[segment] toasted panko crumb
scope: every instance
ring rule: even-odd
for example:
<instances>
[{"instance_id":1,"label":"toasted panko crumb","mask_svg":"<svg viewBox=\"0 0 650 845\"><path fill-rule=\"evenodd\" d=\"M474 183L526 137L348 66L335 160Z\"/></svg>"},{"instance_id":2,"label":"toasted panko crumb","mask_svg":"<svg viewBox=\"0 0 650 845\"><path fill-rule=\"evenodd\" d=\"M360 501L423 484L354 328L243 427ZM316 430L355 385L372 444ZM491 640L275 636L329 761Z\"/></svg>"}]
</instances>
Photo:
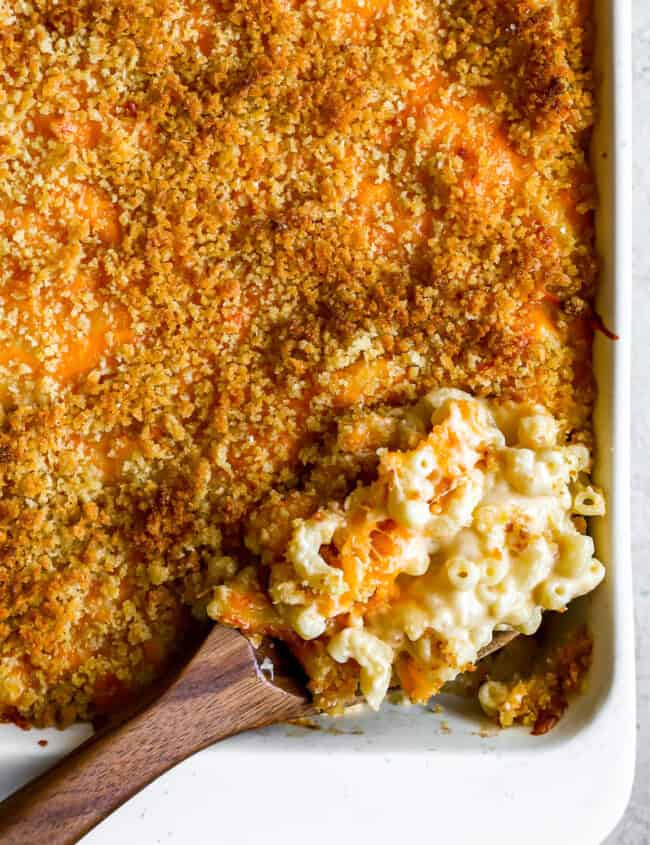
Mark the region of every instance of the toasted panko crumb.
<instances>
[{"instance_id":1,"label":"toasted panko crumb","mask_svg":"<svg viewBox=\"0 0 650 845\"><path fill-rule=\"evenodd\" d=\"M592 660L593 639L585 627L573 632L568 641L554 648L545 657L542 665L526 677L515 676L512 680L499 682L485 682L496 686L495 709L489 713L501 728L519 724L530 728L533 735L543 735L554 727L565 712L571 695L581 691Z\"/></svg>"}]
</instances>

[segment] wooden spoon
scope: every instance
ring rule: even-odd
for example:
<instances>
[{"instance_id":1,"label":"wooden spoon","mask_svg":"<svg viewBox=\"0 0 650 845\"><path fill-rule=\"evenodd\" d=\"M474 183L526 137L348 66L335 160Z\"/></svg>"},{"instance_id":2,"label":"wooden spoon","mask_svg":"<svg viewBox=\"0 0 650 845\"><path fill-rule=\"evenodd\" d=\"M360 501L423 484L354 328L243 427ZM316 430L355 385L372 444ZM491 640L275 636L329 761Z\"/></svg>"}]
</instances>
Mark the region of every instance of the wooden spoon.
<instances>
[{"instance_id":1,"label":"wooden spoon","mask_svg":"<svg viewBox=\"0 0 650 845\"><path fill-rule=\"evenodd\" d=\"M145 786L190 755L224 738L247 730L312 714L315 710L304 687L274 659L273 684L260 671L255 652L247 639L235 630L216 625L193 657L157 698L129 718L126 714L120 723L94 735L51 769L0 803L0 842L4 845L32 845L41 841L51 845L67 845L74 843ZM482 657L506 644L515 634L503 631L478 657Z\"/></svg>"}]
</instances>

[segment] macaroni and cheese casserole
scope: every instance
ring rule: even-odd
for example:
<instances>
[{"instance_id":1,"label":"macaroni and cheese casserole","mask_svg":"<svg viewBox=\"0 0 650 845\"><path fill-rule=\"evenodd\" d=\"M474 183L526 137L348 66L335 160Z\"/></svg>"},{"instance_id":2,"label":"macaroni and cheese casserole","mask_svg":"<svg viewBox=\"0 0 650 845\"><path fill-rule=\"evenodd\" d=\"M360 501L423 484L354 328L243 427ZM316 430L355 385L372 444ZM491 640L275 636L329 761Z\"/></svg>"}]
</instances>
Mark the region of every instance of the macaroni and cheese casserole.
<instances>
[{"instance_id":1,"label":"macaroni and cheese casserole","mask_svg":"<svg viewBox=\"0 0 650 845\"><path fill-rule=\"evenodd\" d=\"M284 642L304 666L316 704L333 712L360 695L377 708L392 684L420 703L472 665L496 631L534 633L544 610L558 611L603 579L585 518L603 514L603 496L590 482L594 388L591 360L596 272L593 231L595 191L587 154L593 120L590 3L575 0L0 0L0 716L22 725L63 725L115 709L162 673L197 627L211 619ZM484 709L502 722L526 719L517 682L534 694L534 680L487 680L478 693Z\"/></svg>"}]
</instances>

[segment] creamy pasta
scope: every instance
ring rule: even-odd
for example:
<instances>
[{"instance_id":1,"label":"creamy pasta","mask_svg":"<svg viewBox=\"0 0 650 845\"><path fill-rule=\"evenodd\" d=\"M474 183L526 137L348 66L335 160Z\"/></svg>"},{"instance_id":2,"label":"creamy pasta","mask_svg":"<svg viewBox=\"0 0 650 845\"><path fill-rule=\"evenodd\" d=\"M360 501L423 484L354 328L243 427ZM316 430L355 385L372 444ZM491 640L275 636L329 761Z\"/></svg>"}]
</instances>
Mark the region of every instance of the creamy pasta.
<instances>
[{"instance_id":1,"label":"creamy pasta","mask_svg":"<svg viewBox=\"0 0 650 845\"><path fill-rule=\"evenodd\" d=\"M413 448L380 450L376 481L356 488L342 503L332 502L309 517L294 519L286 550L271 562L268 592L277 626L287 626L300 640L322 640L328 655L339 664L357 663L360 690L372 707L378 708L392 680L399 681L414 701L423 701L477 659L478 652L490 642L495 631L511 629L530 635L540 626L543 610L563 610L571 600L594 589L604 576L604 567L594 556L594 543L576 517L604 513L603 495L587 482L591 456L584 445L563 443L556 421L543 408L515 403L496 405L456 390L440 390L430 394L404 416L403 424L410 429ZM223 619L233 598L232 587L227 584L217 588L207 611L215 619Z\"/></svg>"}]
</instances>

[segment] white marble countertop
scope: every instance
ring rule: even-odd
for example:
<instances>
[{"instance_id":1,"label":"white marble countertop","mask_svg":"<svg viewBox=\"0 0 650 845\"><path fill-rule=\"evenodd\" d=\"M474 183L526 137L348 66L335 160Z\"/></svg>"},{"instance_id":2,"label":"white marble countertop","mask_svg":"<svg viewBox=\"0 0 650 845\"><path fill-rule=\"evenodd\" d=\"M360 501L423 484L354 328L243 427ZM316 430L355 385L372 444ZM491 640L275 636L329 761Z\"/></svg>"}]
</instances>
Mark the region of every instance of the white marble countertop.
<instances>
[{"instance_id":1,"label":"white marble countertop","mask_svg":"<svg viewBox=\"0 0 650 845\"><path fill-rule=\"evenodd\" d=\"M648 845L650 838L650 568L647 561L650 553L650 521L647 516L650 503L650 430L646 422L650 414L650 401L648 329L650 321L650 169L647 165L647 151L650 147L650 2L646 0L633 0L634 165L633 175L634 193L634 257L632 393L632 551L635 570L635 589L637 636L638 724L637 766L635 786L630 804L620 824L607 840L607 845Z\"/></svg>"}]
</instances>

